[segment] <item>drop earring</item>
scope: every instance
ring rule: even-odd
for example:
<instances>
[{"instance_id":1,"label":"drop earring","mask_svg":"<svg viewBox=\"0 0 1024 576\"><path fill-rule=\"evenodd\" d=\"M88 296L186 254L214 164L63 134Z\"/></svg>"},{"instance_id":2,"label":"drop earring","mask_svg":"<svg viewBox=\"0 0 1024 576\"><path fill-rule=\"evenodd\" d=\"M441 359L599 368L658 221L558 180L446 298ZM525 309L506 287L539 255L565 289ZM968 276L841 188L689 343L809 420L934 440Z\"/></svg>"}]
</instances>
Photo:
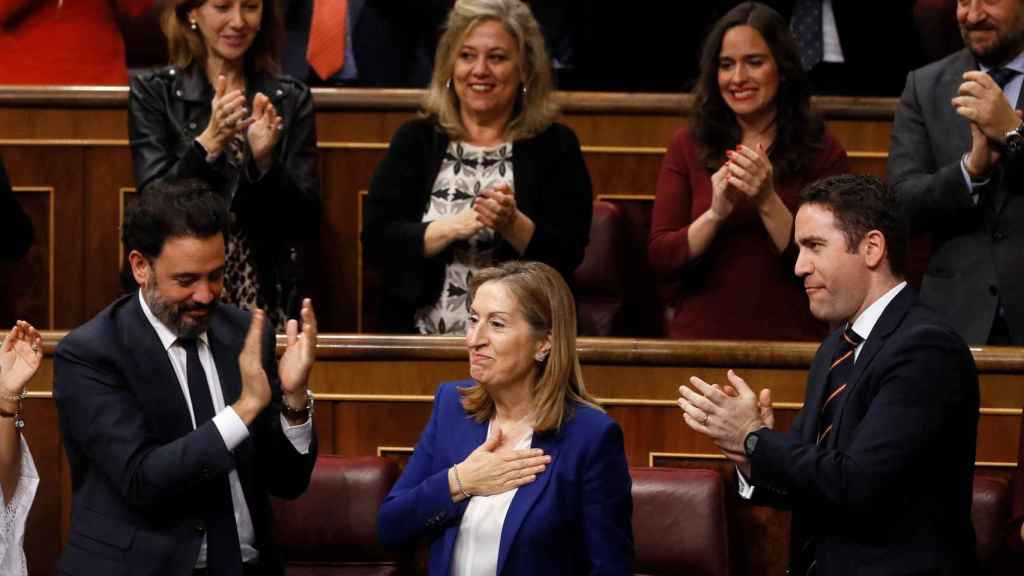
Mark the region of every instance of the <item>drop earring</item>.
<instances>
[{"instance_id":1,"label":"drop earring","mask_svg":"<svg viewBox=\"0 0 1024 576\"><path fill-rule=\"evenodd\" d=\"M189 26L192 31L196 31L198 30L198 26L196 21L195 20L191 20Z\"/></svg>"}]
</instances>

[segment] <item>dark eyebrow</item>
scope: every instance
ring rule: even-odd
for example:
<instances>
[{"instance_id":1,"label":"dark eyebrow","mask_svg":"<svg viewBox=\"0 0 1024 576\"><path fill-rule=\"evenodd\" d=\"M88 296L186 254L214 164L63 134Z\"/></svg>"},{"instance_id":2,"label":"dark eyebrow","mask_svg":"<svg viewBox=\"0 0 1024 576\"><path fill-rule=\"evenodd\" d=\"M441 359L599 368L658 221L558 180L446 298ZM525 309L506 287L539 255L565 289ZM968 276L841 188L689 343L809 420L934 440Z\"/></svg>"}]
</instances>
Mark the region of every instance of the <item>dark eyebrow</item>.
<instances>
[{"instance_id":1,"label":"dark eyebrow","mask_svg":"<svg viewBox=\"0 0 1024 576\"><path fill-rule=\"evenodd\" d=\"M820 243L826 243L825 238L819 236L813 235L802 237L797 239L797 244L804 245L815 242Z\"/></svg>"}]
</instances>

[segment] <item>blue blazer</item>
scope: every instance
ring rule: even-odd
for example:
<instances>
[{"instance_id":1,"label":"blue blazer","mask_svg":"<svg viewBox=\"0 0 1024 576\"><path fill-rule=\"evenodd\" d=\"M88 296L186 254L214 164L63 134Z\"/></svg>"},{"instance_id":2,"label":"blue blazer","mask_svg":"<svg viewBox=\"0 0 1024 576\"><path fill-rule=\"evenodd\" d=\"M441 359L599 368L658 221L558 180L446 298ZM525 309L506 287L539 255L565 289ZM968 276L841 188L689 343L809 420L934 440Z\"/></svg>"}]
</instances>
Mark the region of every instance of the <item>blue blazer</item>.
<instances>
[{"instance_id":1,"label":"blue blazer","mask_svg":"<svg viewBox=\"0 0 1024 576\"><path fill-rule=\"evenodd\" d=\"M534 482L520 487L512 500L502 528L498 559L498 575L632 574L633 544L631 483L620 427L606 414L587 406L579 405L558 431L534 434L532 446L543 449L553 460ZM461 407L457 388L472 385L470 380L442 384L436 395L432 415L402 475L385 500L379 512L380 541L391 547L408 546L425 537L430 541L429 574L443 576L450 574L453 551L461 520L470 500L453 503L449 491L447 469L463 460L485 441L488 424L475 422Z\"/></svg>"}]
</instances>

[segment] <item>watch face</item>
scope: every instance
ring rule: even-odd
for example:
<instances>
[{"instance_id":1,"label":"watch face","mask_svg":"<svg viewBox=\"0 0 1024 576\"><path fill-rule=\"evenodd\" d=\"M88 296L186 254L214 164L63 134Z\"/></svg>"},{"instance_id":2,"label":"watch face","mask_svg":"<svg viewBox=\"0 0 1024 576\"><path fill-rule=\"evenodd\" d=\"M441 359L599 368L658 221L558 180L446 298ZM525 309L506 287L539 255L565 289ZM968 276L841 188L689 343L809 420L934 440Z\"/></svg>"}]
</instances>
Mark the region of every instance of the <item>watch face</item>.
<instances>
[{"instance_id":1,"label":"watch face","mask_svg":"<svg viewBox=\"0 0 1024 576\"><path fill-rule=\"evenodd\" d=\"M1024 136L1019 131L1015 130L1008 133L1006 137L1006 147L1011 150L1016 151L1024 147Z\"/></svg>"},{"instance_id":2,"label":"watch face","mask_svg":"<svg viewBox=\"0 0 1024 576\"><path fill-rule=\"evenodd\" d=\"M747 435L745 440L744 447L745 451L748 456L752 454L756 447L759 438L755 433L751 433Z\"/></svg>"}]
</instances>

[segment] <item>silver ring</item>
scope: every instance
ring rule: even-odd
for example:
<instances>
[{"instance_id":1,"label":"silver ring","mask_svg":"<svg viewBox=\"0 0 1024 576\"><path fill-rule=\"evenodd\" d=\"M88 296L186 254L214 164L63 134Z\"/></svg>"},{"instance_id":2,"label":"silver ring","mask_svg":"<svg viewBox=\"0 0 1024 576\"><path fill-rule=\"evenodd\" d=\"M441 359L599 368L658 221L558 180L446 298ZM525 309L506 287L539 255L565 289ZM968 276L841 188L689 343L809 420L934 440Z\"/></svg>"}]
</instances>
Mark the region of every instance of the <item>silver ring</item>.
<instances>
[{"instance_id":1,"label":"silver ring","mask_svg":"<svg viewBox=\"0 0 1024 576\"><path fill-rule=\"evenodd\" d=\"M31 348L33 352L37 352L41 349L40 348L38 344L33 344L32 343Z\"/></svg>"},{"instance_id":2,"label":"silver ring","mask_svg":"<svg viewBox=\"0 0 1024 576\"><path fill-rule=\"evenodd\" d=\"M705 413L704 418L702 424L706 426L708 424L710 417L711 416L707 413Z\"/></svg>"}]
</instances>

